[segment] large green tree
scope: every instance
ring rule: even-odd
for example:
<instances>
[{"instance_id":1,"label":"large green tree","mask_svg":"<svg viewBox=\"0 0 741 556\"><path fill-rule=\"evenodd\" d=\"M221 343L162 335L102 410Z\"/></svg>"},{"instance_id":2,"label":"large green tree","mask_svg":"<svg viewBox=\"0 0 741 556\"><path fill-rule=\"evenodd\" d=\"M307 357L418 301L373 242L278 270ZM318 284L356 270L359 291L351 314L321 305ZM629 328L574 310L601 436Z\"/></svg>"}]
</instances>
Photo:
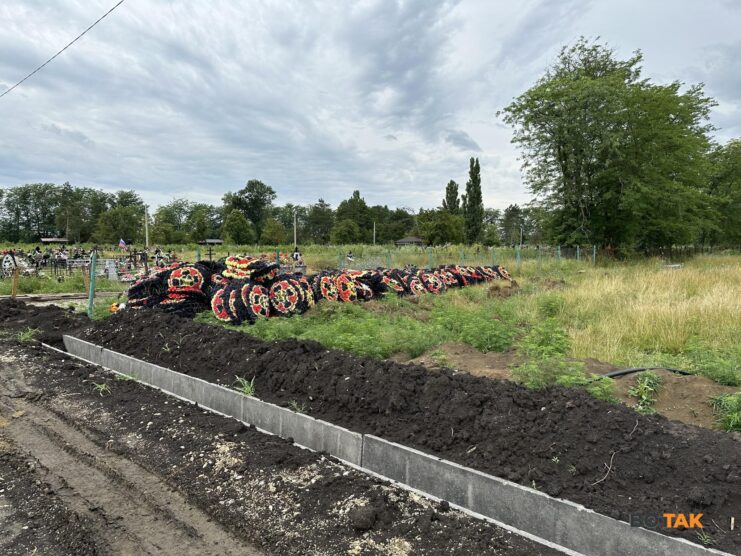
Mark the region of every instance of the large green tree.
<instances>
[{"instance_id":1,"label":"large green tree","mask_svg":"<svg viewBox=\"0 0 741 556\"><path fill-rule=\"evenodd\" d=\"M475 243L482 239L483 232L484 210L481 187L480 166L478 158L470 158L469 173L469 178L466 184L466 193L463 197L463 214L465 222L465 239L467 243Z\"/></svg>"},{"instance_id":2,"label":"large green tree","mask_svg":"<svg viewBox=\"0 0 741 556\"><path fill-rule=\"evenodd\" d=\"M464 242L465 236L465 224L464 219L461 215L453 214L447 210L441 209L426 210L422 209L417 216L417 224L420 235L427 245L440 245L450 243L456 244Z\"/></svg>"},{"instance_id":3,"label":"large green tree","mask_svg":"<svg viewBox=\"0 0 741 556\"><path fill-rule=\"evenodd\" d=\"M356 223L359 228L361 233L361 237L359 241L370 243L372 240L372 232L373 222L370 210L364 199L360 196L360 192L356 190L352 194L350 198L341 202L336 211L336 221L350 220Z\"/></svg>"},{"instance_id":4,"label":"large green tree","mask_svg":"<svg viewBox=\"0 0 741 556\"><path fill-rule=\"evenodd\" d=\"M556 242L643 246L691 242L714 215L705 189L708 173L709 130L708 115L714 102L704 94L701 86L684 87L678 82L658 86L640 77L642 56L639 51L627 60L619 60L610 48L582 38L573 45L562 49L555 63L536 84L503 110L504 121L515 127L513 142L522 149L527 183L542 205L550 211L551 235Z\"/></svg>"},{"instance_id":5,"label":"large green tree","mask_svg":"<svg viewBox=\"0 0 741 556\"><path fill-rule=\"evenodd\" d=\"M361 243L363 240L362 231L355 221L348 219L344 219L336 222L331 231L331 239L332 243L337 245Z\"/></svg>"},{"instance_id":6,"label":"large green tree","mask_svg":"<svg viewBox=\"0 0 741 556\"><path fill-rule=\"evenodd\" d=\"M458 214L460 211L460 202L458 188L458 184L454 180L450 180L446 187L445 196L442 204L442 208L453 214Z\"/></svg>"},{"instance_id":7,"label":"large green tree","mask_svg":"<svg viewBox=\"0 0 741 556\"><path fill-rule=\"evenodd\" d=\"M265 222L260 240L262 244L269 245L279 245L286 244L289 240L289 235L284 225L274 218L268 218Z\"/></svg>"},{"instance_id":8,"label":"large green tree","mask_svg":"<svg viewBox=\"0 0 741 556\"><path fill-rule=\"evenodd\" d=\"M227 243L240 245L253 244L256 242L256 234L253 226L239 209L233 209L226 218L222 227L221 234L222 239Z\"/></svg>"},{"instance_id":9,"label":"large green tree","mask_svg":"<svg viewBox=\"0 0 741 556\"><path fill-rule=\"evenodd\" d=\"M718 210L718 220L704 231L702 239L706 242L731 246L737 246L741 244L741 140L735 138L724 145L716 147L711 155L712 168L708 191Z\"/></svg>"},{"instance_id":10,"label":"large green tree","mask_svg":"<svg viewBox=\"0 0 741 556\"><path fill-rule=\"evenodd\" d=\"M335 215L333 210L329 204L320 198L317 202L309 207L306 218L306 230L310 241L319 244L325 244L329 242L332 229L334 225Z\"/></svg>"},{"instance_id":11,"label":"large green tree","mask_svg":"<svg viewBox=\"0 0 741 556\"><path fill-rule=\"evenodd\" d=\"M223 198L225 215L230 215L233 209L237 209L241 211L246 218L254 225L259 240L266 219L270 217L272 212L273 202L276 198L276 193L271 187L256 179L253 179L248 181L244 188L235 193L226 193Z\"/></svg>"}]
</instances>

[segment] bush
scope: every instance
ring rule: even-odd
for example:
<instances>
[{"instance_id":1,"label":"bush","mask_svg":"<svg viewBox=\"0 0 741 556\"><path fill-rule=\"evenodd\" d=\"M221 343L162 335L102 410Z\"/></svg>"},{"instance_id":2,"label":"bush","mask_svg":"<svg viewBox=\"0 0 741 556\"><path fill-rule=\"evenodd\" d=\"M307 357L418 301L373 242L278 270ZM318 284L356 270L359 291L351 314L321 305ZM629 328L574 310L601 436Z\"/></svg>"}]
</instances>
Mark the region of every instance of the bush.
<instances>
[{"instance_id":1,"label":"bush","mask_svg":"<svg viewBox=\"0 0 741 556\"><path fill-rule=\"evenodd\" d=\"M719 425L726 431L741 431L741 392L737 392L733 394L724 394L711 398L710 402L718 418Z\"/></svg>"},{"instance_id":2,"label":"bush","mask_svg":"<svg viewBox=\"0 0 741 556\"><path fill-rule=\"evenodd\" d=\"M568 335L555 319L549 318L536 324L520 342L520 348L528 356L538 359L549 359L566 355L570 347L570 343Z\"/></svg>"}]
</instances>

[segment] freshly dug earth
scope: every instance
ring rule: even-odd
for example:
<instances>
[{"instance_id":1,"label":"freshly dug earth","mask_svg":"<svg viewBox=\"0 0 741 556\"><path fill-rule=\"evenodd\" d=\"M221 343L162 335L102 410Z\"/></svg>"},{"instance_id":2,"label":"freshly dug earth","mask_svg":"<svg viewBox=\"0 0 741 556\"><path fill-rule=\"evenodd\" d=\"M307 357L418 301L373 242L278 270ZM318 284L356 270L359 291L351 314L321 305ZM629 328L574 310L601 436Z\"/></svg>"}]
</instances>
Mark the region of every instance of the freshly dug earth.
<instances>
[{"instance_id":1,"label":"freshly dug earth","mask_svg":"<svg viewBox=\"0 0 741 556\"><path fill-rule=\"evenodd\" d=\"M232 386L237 376L255 380L256 397L283 405L295 402L306 407L309 414L356 431L377 435L584 505L609 516L628 521L630 514L650 514L702 512L705 528L716 548L741 553L741 528L729 531L730 518L741 508L741 445L739 435L712 431L667 420L660 416L643 416L624 406L597 401L581 389L551 388L540 391L528 390L513 383L474 376L445 369L433 372L423 367L356 357L343 352L327 350L315 342L293 340L268 343L243 334L186 320L156 311L126 312L88 328L81 336L90 341L200 378ZM681 536L698 543L696 530L659 530L664 533Z\"/></svg>"},{"instance_id":2,"label":"freshly dug earth","mask_svg":"<svg viewBox=\"0 0 741 556\"><path fill-rule=\"evenodd\" d=\"M506 531L367 476L318 453L303 450L282 439L259 432L232 419L213 414L132 381L120 379L96 367L84 365L31 344L21 345L8 336L0 339L0 413L5 431L24 443L43 432L51 440L34 447L42 451L65 447L60 454L78 459L65 470L85 480L104 471L109 477L108 485L89 495L104 497L104 503L89 508L89 518L108 522L107 534L113 536L118 528L135 536L132 540L144 544L144 549L116 551L120 553L256 554L251 548L235 549L240 539L269 553L329 555L486 554L551 555L557 552ZM164 534L187 534L178 542L163 543ZM140 504L122 520L121 507ZM67 554L94 554L94 550L67 550ZM71 483L66 489L80 491L85 486ZM116 503L105 502L113 494L118 498ZM216 523L222 532L214 538ZM162 489L161 482L173 490Z\"/></svg>"},{"instance_id":3,"label":"freshly dug earth","mask_svg":"<svg viewBox=\"0 0 741 556\"><path fill-rule=\"evenodd\" d=\"M0 301L0 325L3 330L19 332L31 329L35 331L34 338L44 343L57 347L63 347L62 334L71 334L76 330L91 323L86 316L74 312L72 308L64 309L55 305L41 306L42 307L27 304L20 300L5 299Z\"/></svg>"},{"instance_id":4,"label":"freshly dug earth","mask_svg":"<svg viewBox=\"0 0 741 556\"><path fill-rule=\"evenodd\" d=\"M61 556L69 554L97 555L107 553L106 546L88 520L71 510L56 493L54 487L46 482L38 462L19 451L12 441L0 433L0 553L7 556L23 556L36 553Z\"/></svg>"}]
</instances>

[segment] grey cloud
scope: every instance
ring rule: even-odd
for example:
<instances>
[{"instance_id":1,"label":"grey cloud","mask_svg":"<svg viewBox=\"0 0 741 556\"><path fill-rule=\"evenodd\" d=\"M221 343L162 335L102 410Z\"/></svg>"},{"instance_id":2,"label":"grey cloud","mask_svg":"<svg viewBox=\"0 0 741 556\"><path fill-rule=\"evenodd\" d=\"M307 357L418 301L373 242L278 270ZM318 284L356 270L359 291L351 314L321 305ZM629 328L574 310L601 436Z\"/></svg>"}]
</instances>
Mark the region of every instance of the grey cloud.
<instances>
[{"instance_id":1,"label":"grey cloud","mask_svg":"<svg viewBox=\"0 0 741 556\"><path fill-rule=\"evenodd\" d=\"M445 140L449 143L461 149L469 151L480 152L482 151L481 147L465 132L460 130L449 130L445 136Z\"/></svg>"}]
</instances>

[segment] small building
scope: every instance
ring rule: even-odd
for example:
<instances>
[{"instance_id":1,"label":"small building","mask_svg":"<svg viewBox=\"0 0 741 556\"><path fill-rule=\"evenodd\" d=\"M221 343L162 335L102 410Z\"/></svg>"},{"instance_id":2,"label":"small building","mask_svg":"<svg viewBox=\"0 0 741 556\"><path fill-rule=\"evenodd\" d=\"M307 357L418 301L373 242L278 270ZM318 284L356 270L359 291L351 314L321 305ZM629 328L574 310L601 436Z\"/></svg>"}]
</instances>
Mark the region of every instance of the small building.
<instances>
[{"instance_id":1,"label":"small building","mask_svg":"<svg viewBox=\"0 0 741 556\"><path fill-rule=\"evenodd\" d=\"M424 247L424 240L418 237L414 236L408 236L396 241L395 244L398 247L410 245L415 246Z\"/></svg>"},{"instance_id":2,"label":"small building","mask_svg":"<svg viewBox=\"0 0 741 556\"><path fill-rule=\"evenodd\" d=\"M53 237L51 238L41 238L40 240L42 244L64 244L68 243L68 239L66 238L59 238Z\"/></svg>"},{"instance_id":3,"label":"small building","mask_svg":"<svg viewBox=\"0 0 741 556\"><path fill-rule=\"evenodd\" d=\"M207 239L197 242L202 245L221 245L225 242L221 239Z\"/></svg>"}]
</instances>

